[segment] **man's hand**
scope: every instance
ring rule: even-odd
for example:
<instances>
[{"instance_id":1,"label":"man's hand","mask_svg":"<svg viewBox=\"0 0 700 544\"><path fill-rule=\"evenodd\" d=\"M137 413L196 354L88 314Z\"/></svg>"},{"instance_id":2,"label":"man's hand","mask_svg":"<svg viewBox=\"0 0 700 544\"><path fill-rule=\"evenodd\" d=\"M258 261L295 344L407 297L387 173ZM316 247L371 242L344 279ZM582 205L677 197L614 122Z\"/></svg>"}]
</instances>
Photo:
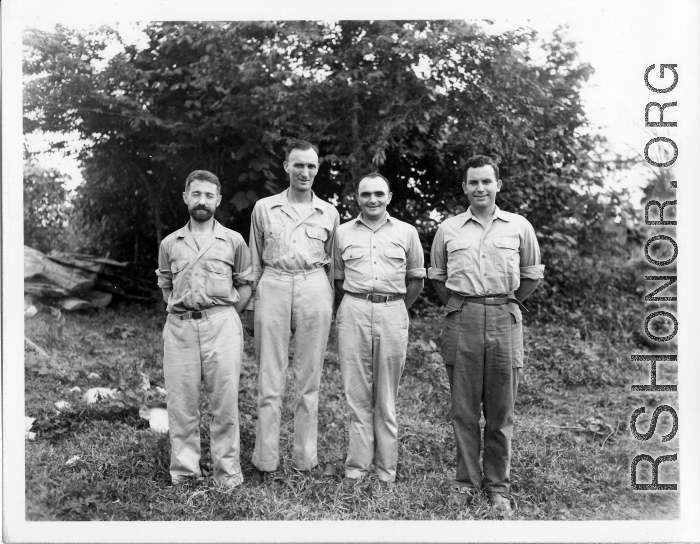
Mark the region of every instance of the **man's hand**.
<instances>
[{"instance_id":1,"label":"man's hand","mask_svg":"<svg viewBox=\"0 0 700 544\"><path fill-rule=\"evenodd\" d=\"M439 298L443 305L447 305L449 301L450 297L450 291L445 287L445 282L434 279L431 281L432 285L436 292Z\"/></svg>"},{"instance_id":2,"label":"man's hand","mask_svg":"<svg viewBox=\"0 0 700 544\"><path fill-rule=\"evenodd\" d=\"M244 315L245 313L244 322L244 327L247 333L252 337L254 337L254 310L245 310Z\"/></svg>"}]
</instances>

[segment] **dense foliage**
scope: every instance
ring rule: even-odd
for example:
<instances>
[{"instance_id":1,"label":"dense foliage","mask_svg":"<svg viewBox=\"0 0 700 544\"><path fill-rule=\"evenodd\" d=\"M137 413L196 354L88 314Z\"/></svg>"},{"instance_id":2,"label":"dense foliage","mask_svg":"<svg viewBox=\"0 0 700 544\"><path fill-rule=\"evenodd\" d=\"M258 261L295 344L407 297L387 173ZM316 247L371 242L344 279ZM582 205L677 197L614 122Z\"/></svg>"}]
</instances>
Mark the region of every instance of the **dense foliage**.
<instances>
[{"instance_id":1,"label":"dense foliage","mask_svg":"<svg viewBox=\"0 0 700 544\"><path fill-rule=\"evenodd\" d=\"M525 215L539 234L547 280L531 303L570 317L585 299L605 323L616 305L627 307L626 295L635 297L633 271L621 267L638 235L622 195L611 193L603 182L622 164L605 149L605 143L589 130L579 92L593 69L577 61L575 48L559 31L544 43L529 29L490 34L487 26L458 21L345 21L335 22L284 21L259 23L151 23L144 29L150 40L145 48L126 45L121 53L104 59L106 44L121 41L116 31L108 28L80 31L59 26L51 33L29 30L25 37L25 131L76 132L89 143L81 153L86 182L78 189L75 205L88 221L100 222L104 247L85 248L142 263L151 271L159 240L188 220L180 197L185 176L197 167L211 170L222 179L224 197L217 219L247 237L251 207L257 199L282 190L286 183L282 165L284 145L292 138L305 138L320 145L322 165L314 188L319 195L337 204L344 219L355 213L352 200L354 182L363 173L377 169L392 181L391 213L418 226L427 251L440 218L465 210L460 184L464 159L477 152L500 159L504 184L498 203L504 209Z\"/></svg>"},{"instance_id":2,"label":"dense foliage","mask_svg":"<svg viewBox=\"0 0 700 544\"><path fill-rule=\"evenodd\" d=\"M26 159L24 167L23 179L24 243L41 251L46 252L56 247L61 246L68 212L67 201L68 193L65 187L65 177L55 169L44 169L37 165L35 160Z\"/></svg>"}]
</instances>

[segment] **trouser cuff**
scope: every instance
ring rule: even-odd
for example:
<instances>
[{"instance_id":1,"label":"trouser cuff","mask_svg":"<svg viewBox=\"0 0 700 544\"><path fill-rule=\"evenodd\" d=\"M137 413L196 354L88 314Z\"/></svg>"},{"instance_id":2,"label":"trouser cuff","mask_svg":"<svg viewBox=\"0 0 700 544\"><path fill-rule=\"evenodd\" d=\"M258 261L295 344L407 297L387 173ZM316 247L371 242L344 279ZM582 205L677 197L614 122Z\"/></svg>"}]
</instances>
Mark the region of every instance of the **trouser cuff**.
<instances>
[{"instance_id":1,"label":"trouser cuff","mask_svg":"<svg viewBox=\"0 0 700 544\"><path fill-rule=\"evenodd\" d=\"M363 478L366 474L368 472L355 468L346 468L345 472L345 476L349 478L355 479L359 479Z\"/></svg>"},{"instance_id":2,"label":"trouser cuff","mask_svg":"<svg viewBox=\"0 0 700 544\"><path fill-rule=\"evenodd\" d=\"M253 456L252 463L258 470L266 472L271 472L277 470L279 463L279 459L264 461L257 459Z\"/></svg>"},{"instance_id":3,"label":"trouser cuff","mask_svg":"<svg viewBox=\"0 0 700 544\"><path fill-rule=\"evenodd\" d=\"M306 470L310 470L318 465L318 458L314 458L304 461L292 460L292 465L296 470L300 470L304 471Z\"/></svg>"}]
</instances>

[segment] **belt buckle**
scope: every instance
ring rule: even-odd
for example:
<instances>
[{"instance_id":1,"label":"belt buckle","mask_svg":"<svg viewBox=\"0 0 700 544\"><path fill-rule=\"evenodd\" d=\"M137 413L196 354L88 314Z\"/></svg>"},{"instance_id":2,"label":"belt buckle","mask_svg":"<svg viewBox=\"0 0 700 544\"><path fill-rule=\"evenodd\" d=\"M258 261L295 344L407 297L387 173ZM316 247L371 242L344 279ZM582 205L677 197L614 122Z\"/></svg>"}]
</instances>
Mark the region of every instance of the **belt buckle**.
<instances>
[{"instance_id":1,"label":"belt buckle","mask_svg":"<svg viewBox=\"0 0 700 544\"><path fill-rule=\"evenodd\" d=\"M387 303L389 299L389 295L383 294L369 293L367 296L367 300L374 303L381 303L381 302ZM382 301L382 297L384 297L384 300Z\"/></svg>"},{"instance_id":2,"label":"belt buckle","mask_svg":"<svg viewBox=\"0 0 700 544\"><path fill-rule=\"evenodd\" d=\"M191 313L191 317L194 319L198 320L202 318L203 317L203 313L200 311L194 311L192 312Z\"/></svg>"}]
</instances>

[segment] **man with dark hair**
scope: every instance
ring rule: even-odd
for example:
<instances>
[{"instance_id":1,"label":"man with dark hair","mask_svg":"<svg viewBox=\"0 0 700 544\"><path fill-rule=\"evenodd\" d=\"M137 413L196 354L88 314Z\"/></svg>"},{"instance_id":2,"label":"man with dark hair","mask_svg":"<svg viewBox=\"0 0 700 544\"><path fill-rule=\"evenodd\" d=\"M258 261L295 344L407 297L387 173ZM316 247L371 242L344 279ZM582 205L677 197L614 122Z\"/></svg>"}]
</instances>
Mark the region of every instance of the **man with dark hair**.
<instances>
[{"instance_id":1,"label":"man with dark hair","mask_svg":"<svg viewBox=\"0 0 700 544\"><path fill-rule=\"evenodd\" d=\"M255 467L253 482L260 485L268 472L275 471L279 464L279 443L282 397L286 380L290 334L294 336L294 369L297 395L294 410L294 435L292 465L299 470L311 470L318 464L317 445L318 397L322 369L331 321L333 301L331 250L339 217L334 207L315 196L312 187L319 165L317 148L307 141L295 140L287 147L284 167L289 177L289 188L282 193L257 201L252 214L250 240L255 291L246 314L246 329L254 335L258 368L258 416L256 442L252 460Z\"/></svg>"},{"instance_id":2,"label":"man with dark hair","mask_svg":"<svg viewBox=\"0 0 700 544\"><path fill-rule=\"evenodd\" d=\"M168 314L163 334L164 344L164 369L171 448L170 474L174 485L180 484L187 476L200 477L199 397L202 380L210 396L211 424L211 453L214 481L228 487L237 487L243 480L239 457L238 385L243 351L243 331L239 313L243 311L251 294L252 272L249 250L240 234L224 227L213 218L222 197L218 178L210 172L198 169L187 177L183 198L192 218L187 225L166 237L160 245L157 274Z\"/></svg>"},{"instance_id":3,"label":"man with dark hair","mask_svg":"<svg viewBox=\"0 0 700 544\"><path fill-rule=\"evenodd\" d=\"M217 176L212 173L208 171L202 170L196 170L190 173L186 179L185 188L185 194L187 193L192 182L197 180L201 181L205 181L211 183L215 185L219 194L221 194L221 185Z\"/></svg>"},{"instance_id":4,"label":"man with dark hair","mask_svg":"<svg viewBox=\"0 0 700 544\"><path fill-rule=\"evenodd\" d=\"M451 390L451 415L457 449L457 473L453 485L453 500L460 505L470 502L475 492L483 487L488 494L493 507L509 510L511 440L514 422L514 408L520 367L523 363L522 302L534 291L543 275L538 243L532 225L522 216L500 210L494 201L502 186L497 165L490 157L478 155L467 159L462 187L470 203L466 212L445 220L438 229L432 247L429 277L441 301L446 305L441 350L445 362ZM482 405L486 424L484 430L483 475L479 463L481 440L480 420Z\"/></svg>"},{"instance_id":5,"label":"man with dark hair","mask_svg":"<svg viewBox=\"0 0 700 544\"><path fill-rule=\"evenodd\" d=\"M362 178L357 185L357 201L362 211L357 218L341 225L337 230L334 254L336 292L345 294L337 311L338 351L346 398L351 410L348 452L345 471L346 482L351 483L367 475L373 459L380 483L395 482L398 457L398 430L395 405L401 374L405 364L409 327L408 310L422 291L425 274L423 252L416 228L390 216L386 210L392 196L387 179L375 172Z\"/></svg>"}]
</instances>

